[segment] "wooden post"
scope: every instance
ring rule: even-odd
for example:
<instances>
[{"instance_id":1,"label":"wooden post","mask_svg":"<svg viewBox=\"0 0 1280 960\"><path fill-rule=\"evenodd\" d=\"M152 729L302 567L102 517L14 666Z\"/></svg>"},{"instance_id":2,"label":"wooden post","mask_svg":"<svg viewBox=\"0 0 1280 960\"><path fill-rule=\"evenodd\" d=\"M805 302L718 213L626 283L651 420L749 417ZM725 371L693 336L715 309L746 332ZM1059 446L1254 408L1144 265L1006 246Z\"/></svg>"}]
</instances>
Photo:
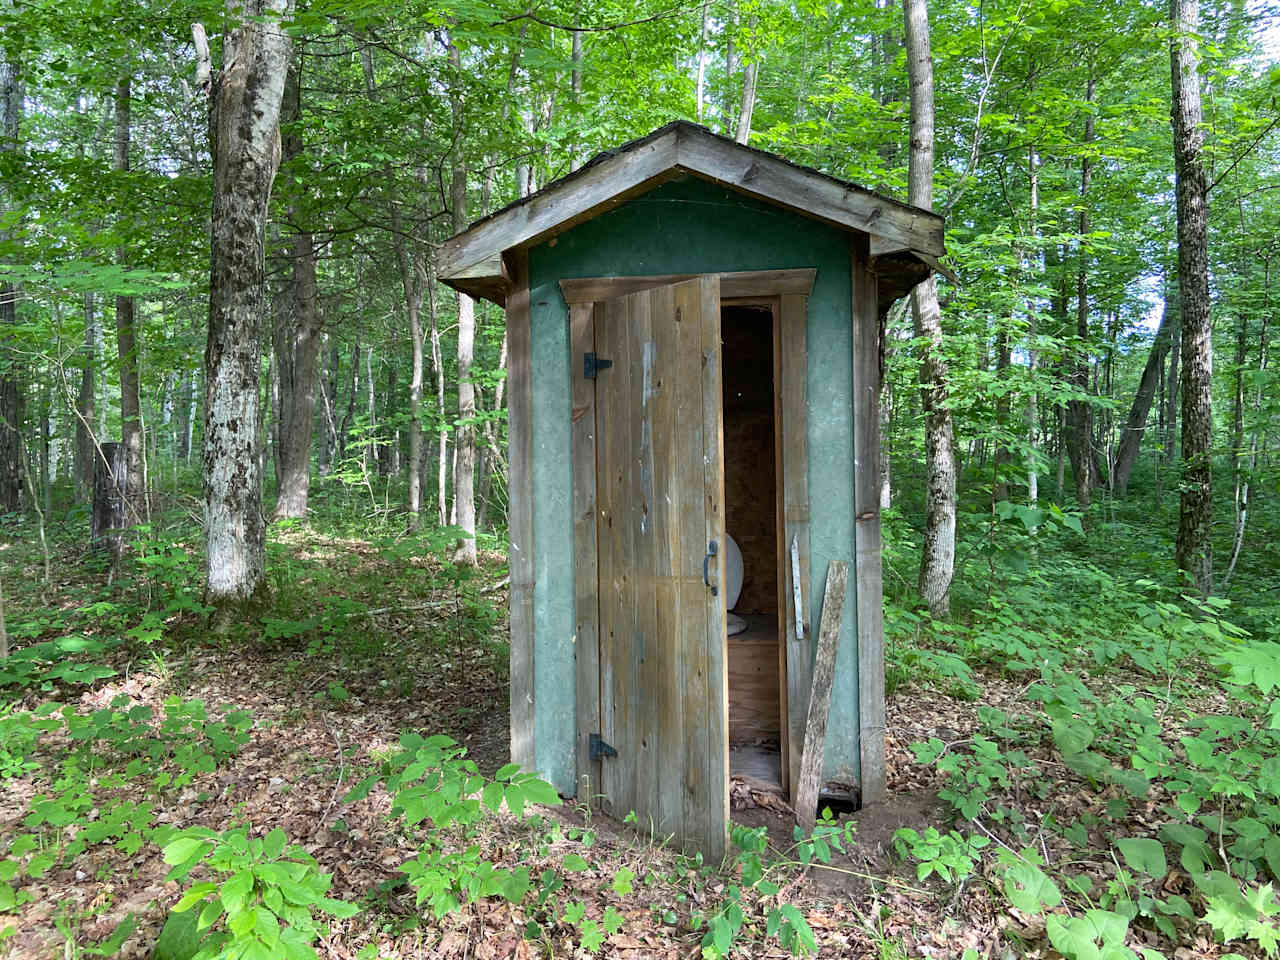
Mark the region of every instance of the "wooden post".
<instances>
[{"instance_id":1,"label":"wooden post","mask_svg":"<svg viewBox=\"0 0 1280 960\"><path fill-rule=\"evenodd\" d=\"M848 574L848 563L841 561L831 561L829 568L824 597L816 660L813 673L813 686L810 698L798 784L793 804L798 825L806 831L812 830L815 824L829 713L830 699L843 613Z\"/></svg>"},{"instance_id":2,"label":"wooden post","mask_svg":"<svg viewBox=\"0 0 1280 960\"><path fill-rule=\"evenodd\" d=\"M93 488L91 532L91 543L96 550L106 549L110 551L113 564L119 560L123 547L122 531L128 526L126 515L128 480L126 451L123 444L116 442L101 443L101 454L95 458Z\"/></svg>"},{"instance_id":3,"label":"wooden post","mask_svg":"<svg viewBox=\"0 0 1280 960\"><path fill-rule=\"evenodd\" d=\"M884 656L881 539L881 522L879 504L881 341L877 278L868 254L866 237L855 236L852 245L852 305L854 418L855 589L859 717L860 797L863 806L881 801L886 797Z\"/></svg>"}]
</instances>

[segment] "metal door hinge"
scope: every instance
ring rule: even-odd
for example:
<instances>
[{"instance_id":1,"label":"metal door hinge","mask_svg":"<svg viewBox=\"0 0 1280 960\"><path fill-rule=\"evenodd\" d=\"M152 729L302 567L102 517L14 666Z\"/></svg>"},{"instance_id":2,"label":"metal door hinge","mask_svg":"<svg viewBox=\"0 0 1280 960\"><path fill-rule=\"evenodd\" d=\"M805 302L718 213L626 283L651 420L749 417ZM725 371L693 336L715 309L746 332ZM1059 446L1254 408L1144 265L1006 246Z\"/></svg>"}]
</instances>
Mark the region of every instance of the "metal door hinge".
<instances>
[{"instance_id":1,"label":"metal door hinge","mask_svg":"<svg viewBox=\"0 0 1280 960\"><path fill-rule=\"evenodd\" d=\"M618 757L616 749L602 739L599 734L593 733L589 735L589 757L592 762L606 757Z\"/></svg>"},{"instance_id":2,"label":"metal door hinge","mask_svg":"<svg viewBox=\"0 0 1280 960\"><path fill-rule=\"evenodd\" d=\"M596 379L597 373L601 370L607 369L613 365L613 361L608 359L598 357L594 352L588 352L584 354L584 379Z\"/></svg>"}]
</instances>

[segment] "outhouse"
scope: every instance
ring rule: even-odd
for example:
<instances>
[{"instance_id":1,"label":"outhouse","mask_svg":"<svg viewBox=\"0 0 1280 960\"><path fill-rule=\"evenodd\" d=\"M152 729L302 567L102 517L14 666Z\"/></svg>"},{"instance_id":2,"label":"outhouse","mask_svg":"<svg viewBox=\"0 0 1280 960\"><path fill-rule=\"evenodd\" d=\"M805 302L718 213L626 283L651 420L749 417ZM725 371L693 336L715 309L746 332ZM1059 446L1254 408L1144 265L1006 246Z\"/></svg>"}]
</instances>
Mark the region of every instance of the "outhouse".
<instances>
[{"instance_id":1,"label":"outhouse","mask_svg":"<svg viewBox=\"0 0 1280 960\"><path fill-rule=\"evenodd\" d=\"M944 251L942 218L680 121L598 156L578 170L472 225L439 249L438 276L457 290L505 306L508 336L511 758L548 779L563 795L601 801L605 811L717 854L724 850L731 772L737 766L787 792L797 778L823 587L832 560L851 563L826 739L823 780L870 802L884 792L884 715L877 409L881 367L881 323L888 306L929 274Z\"/></svg>"}]
</instances>

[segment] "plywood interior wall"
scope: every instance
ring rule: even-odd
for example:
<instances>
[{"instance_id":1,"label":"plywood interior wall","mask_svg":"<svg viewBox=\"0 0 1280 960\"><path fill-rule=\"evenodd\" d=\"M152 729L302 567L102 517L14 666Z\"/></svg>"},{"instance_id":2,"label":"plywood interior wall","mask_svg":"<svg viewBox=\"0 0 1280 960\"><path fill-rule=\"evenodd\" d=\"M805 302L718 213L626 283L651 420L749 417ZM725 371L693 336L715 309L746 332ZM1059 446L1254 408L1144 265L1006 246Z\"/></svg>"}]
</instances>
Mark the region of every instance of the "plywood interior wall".
<instances>
[{"instance_id":1,"label":"plywood interior wall","mask_svg":"<svg viewBox=\"0 0 1280 960\"><path fill-rule=\"evenodd\" d=\"M750 631L728 639L730 742L743 743L777 740L781 734L777 621L778 592L777 563L773 314L768 308L728 306L722 312L726 509L726 526L744 554L744 584L735 611L749 619Z\"/></svg>"},{"instance_id":2,"label":"plywood interior wall","mask_svg":"<svg viewBox=\"0 0 1280 960\"><path fill-rule=\"evenodd\" d=\"M777 569L776 499L772 313L766 308L729 306L722 311L726 511L726 528L741 550L744 562L744 584L735 611L744 614L776 614L778 598Z\"/></svg>"}]
</instances>

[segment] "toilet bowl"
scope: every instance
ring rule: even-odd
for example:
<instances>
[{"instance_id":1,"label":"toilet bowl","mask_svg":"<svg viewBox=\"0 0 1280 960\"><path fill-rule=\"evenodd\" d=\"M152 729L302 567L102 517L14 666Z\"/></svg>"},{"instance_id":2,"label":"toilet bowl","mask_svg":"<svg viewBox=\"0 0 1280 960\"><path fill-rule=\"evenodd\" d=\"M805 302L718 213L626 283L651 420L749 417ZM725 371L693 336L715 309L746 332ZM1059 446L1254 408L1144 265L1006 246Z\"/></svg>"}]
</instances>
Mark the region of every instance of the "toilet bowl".
<instances>
[{"instance_id":1,"label":"toilet bowl","mask_svg":"<svg viewBox=\"0 0 1280 960\"><path fill-rule=\"evenodd\" d=\"M741 551L731 535L726 533L725 561L726 581L724 594L727 611L732 611L739 599L744 581L744 566ZM729 636L734 636L746 631L748 626L745 620L731 612L727 612L727 631Z\"/></svg>"}]
</instances>

